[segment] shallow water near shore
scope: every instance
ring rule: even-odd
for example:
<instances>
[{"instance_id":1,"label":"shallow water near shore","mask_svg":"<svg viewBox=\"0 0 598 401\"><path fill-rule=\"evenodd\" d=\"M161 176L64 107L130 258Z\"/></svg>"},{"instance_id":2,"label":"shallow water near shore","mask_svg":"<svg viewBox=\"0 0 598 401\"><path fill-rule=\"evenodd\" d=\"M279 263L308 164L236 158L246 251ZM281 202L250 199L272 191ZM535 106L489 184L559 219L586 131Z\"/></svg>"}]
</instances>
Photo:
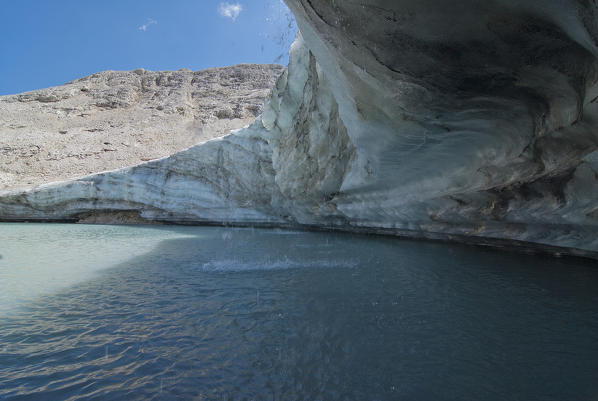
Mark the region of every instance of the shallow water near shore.
<instances>
[{"instance_id":1,"label":"shallow water near shore","mask_svg":"<svg viewBox=\"0 0 598 401\"><path fill-rule=\"evenodd\" d=\"M77 399L322 400L586 400L598 398L598 266L592 261L506 253L465 246L360 235L204 227L65 225L59 224L0 224L0 399Z\"/></svg>"}]
</instances>

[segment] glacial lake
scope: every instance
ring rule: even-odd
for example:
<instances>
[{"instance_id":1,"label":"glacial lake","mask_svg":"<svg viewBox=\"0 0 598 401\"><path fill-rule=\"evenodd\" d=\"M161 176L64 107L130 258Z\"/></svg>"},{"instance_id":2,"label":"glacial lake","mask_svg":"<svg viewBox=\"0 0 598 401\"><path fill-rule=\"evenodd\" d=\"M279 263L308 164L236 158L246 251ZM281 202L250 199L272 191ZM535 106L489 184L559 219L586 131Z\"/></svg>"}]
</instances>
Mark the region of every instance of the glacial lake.
<instances>
[{"instance_id":1,"label":"glacial lake","mask_svg":"<svg viewBox=\"0 0 598 401\"><path fill-rule=\"evenodd\" d=\"M387 400L598 400L598 265L591 261L494 251L474 247L373 236L252 229L205 227L71 225L61 224L0 224L0 399L7 400Z\"/></svg>"}]
</instances>

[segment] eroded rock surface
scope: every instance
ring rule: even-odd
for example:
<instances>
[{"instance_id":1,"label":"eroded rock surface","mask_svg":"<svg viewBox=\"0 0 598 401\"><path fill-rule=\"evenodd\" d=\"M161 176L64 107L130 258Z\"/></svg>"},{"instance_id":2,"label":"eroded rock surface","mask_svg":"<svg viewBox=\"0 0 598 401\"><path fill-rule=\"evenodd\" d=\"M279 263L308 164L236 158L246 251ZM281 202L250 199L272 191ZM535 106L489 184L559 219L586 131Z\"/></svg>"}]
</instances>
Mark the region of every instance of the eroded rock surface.
<instances>
[{"instance_id":1,"label":"eroded rock surface","mask_svg":"<svg viewBox=\"0 0 598 401\"><path fill-rule=\"evenodd\" d=\"M167 158L131 168L21 192L4 193L0 201L3 218L74 218L92 210L137 211L148 220L301 225L506 245L522 241L562 252L597 257L598 248L598 8L595 3L578 0L467 1L371 0L359 3L317 0L288 0L302 34L293 46L289 67L280 78L260 117L249 127Z\"/></svg>"},{"instance_id":2,"label":"eroded rock surface","mask_svg":"<svg viewBox=\"0 0 598 401\"><path fill-rule=\"evenodd\" d=\"M83 176L89 174L134 165L140 162L167 156L196 144L250 124L262 111L263 103L282 70L280 65L239 65L193 72L189 70L155 72L146 70L101 72L61 86L15 95L0 97L0 189L28 186Z\"/></svg>"}]
</instances>

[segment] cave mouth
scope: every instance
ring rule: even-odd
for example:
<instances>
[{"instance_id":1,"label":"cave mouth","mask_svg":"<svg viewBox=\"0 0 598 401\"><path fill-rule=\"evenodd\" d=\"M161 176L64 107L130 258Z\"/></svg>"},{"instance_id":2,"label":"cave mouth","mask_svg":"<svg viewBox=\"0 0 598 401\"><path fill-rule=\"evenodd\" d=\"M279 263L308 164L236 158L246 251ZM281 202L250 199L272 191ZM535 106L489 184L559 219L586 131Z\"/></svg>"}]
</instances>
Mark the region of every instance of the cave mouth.
<instances>
[{"instance_id":1,"label":"cave mouth","mask_svg":"<svg viewBox=\"0 0 598 401\"><path fill-rule=\"evenodd\" d=\"M256 119L242 128L163 158L144 160L142 164L28 189L0 193L0 398L121 399L422 399L547 400L590 399L596 392L598 273L595 263L598 241L596 227L598 160L596 153L593 62L578 31L541 24L560 2L547 0L538 18L526 21L504 13L481 27L492 30L491 42L443 43L434 30L447 27L446 17L427 30L408 31L418 19L460 14L463 20L504 2L444 4L426 15L421 9L435 3L404 0L401 13L393 1L357 3L288 0L302 30L290 52L290 61ZM142 87L173 93L178 79L199 82L199 74L187 70L157 74L138 69L115 78L139 80ZM106 92L100 103L102 111L132 109L138 91ZM45 92L12 99L15 105L59 106L68 99ZM167 114L178 122L198 111L188 105L163 103L149 112ZM497 62L480 72L480 63L491 61L493 52L512 53L530 63ZM211 112L216 122L253 108L219 107ZM231 71L235 87L248 65L210 71L211 77ZM225 19L241 22L240 7L223 1ZM80 97L95 91L87 81L74 82ZM467 25L452 22L448 28L454 40ZM76 221L86 224L28 224L22 222ZM35 146L25 149L32 158L43 153ZM387 52L393 45L400 49L403 59ZM522 9L518 15L532 15L536 9ZM374 19L352 14L358 8ZM592 19L582 24L591 35ZM60 126L57 136L72 132ZM163 22L145 27L146 34Z\"/></svg>"}]
</instances>

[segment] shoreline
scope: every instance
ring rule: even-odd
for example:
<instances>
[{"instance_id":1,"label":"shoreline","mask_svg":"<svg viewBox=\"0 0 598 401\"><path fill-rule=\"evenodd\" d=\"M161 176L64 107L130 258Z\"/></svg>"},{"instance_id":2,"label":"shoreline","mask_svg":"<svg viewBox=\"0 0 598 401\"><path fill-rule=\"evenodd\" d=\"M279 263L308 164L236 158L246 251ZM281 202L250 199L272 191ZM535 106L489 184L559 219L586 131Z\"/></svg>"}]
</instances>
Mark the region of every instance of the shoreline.
<instances>
[{"instance_id":1,"label":"shoreline","mask_svg":"<svg viewBox=\"0 0 598 401\"><path fill-rule=\"evenodd\" d=\"M598 252L594 252L577 248L557 246L528 241L490 237L413 230L355 226L322 226L291 223L287 224L268 222L225 222L205 220L148 220L143 218L126 220L119 213L119 218L113 221L103 220L91 220L78 217L57 219L24 218L0 219L0 223L31 223L120 225L193 226L244 228L269 229L286 229L309 232L323 232L366 235L370 235L420 241L425 241L449 244L457 244L513 253L533 255L543 255L558 258L580 258L587 261L598 261Z\"/></svg>"}]
</instances>

